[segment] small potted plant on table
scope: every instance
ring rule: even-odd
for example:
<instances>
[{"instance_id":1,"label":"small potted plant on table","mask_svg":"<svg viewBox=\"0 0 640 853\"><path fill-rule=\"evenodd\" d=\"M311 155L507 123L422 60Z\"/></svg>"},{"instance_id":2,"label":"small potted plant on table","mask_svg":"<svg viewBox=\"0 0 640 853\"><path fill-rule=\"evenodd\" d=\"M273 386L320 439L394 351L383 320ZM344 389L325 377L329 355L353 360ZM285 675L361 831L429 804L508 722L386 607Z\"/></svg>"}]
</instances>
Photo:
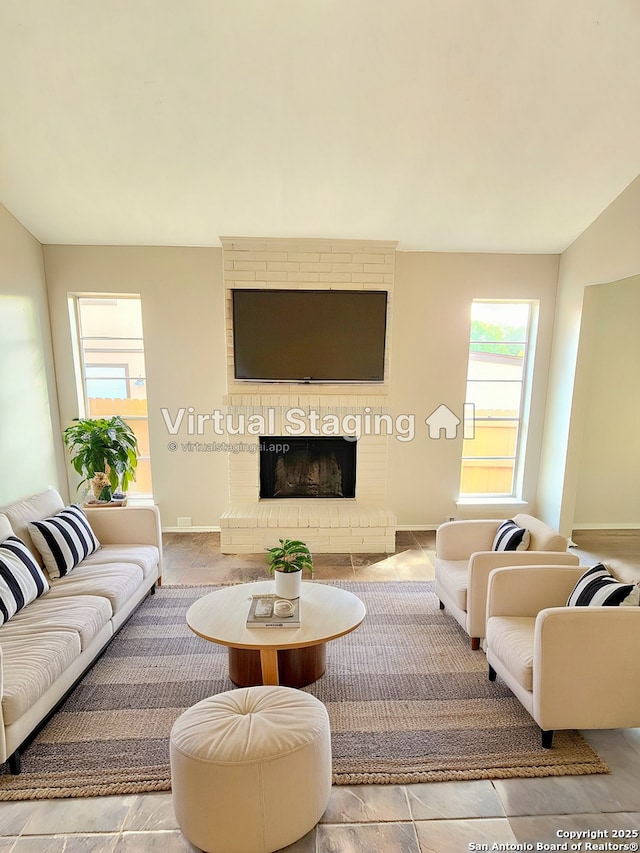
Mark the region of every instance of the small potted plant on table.
<instances>
[{"instance_id":1,"label":"small potted plant on table","mask_svg":"<svg viewBox=\"0 0 640 853\"><path fill-rule=\"evenodd\" d=\"M120 502L124 503L124 496L130 481L135 479L138 457L137 439L131 427L119 416L108 418L91 418L75 419L74 423L64 430L63 437L71 456L71 462L76 472L83 477L79 484L78 489L84 483L91 487L95 502L102 504L113 502L113 497L121 491L122 495Z\"/></svg>"},{"instance_id":2,"label":"small potted plant on table","mask_svg":"<svg viewBox=\"0 0 640 853\"><path fill-rule=\"evenodd\" d=\"M287 599L294 599L300 597L302 570L307 569L313 576L313 560L309 550L305 543L299 540L279 539L280 545L271 548L267 548L269 567L275 578L275 591L277 596Z\"/></svg>"}]
</instances>

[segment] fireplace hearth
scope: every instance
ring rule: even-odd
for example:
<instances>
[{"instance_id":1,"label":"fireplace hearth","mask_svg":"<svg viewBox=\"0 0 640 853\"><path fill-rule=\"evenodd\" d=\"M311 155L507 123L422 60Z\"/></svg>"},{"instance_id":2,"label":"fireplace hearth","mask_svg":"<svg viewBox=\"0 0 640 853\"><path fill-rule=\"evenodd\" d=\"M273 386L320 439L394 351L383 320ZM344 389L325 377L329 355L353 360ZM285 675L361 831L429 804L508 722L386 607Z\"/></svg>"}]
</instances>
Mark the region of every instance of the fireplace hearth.
<instances>
[{"instance_id":1,"label":"fireplace hearth","mask_svg":"<svg viewBox=\"0 0 640 853\"><path fill-rule=\"evenodd\" d=\"M355 498L357 442L341 437L310 437L294 438L286 437L264 437L260 439L260 490L259 495L261 499L280 498Z\"/></svg>"}]
</instances>

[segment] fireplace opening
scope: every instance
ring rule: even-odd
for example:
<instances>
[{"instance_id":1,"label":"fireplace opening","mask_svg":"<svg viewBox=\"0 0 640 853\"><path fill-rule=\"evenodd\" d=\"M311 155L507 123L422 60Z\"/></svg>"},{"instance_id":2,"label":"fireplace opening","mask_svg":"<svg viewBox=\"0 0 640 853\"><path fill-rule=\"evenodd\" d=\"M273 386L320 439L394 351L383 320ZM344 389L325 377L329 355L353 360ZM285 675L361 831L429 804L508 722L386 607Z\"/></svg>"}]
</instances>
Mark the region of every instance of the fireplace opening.
<instances>
[{"instance_id":1,"label":"fireplace opening","mask_svg":"<svg viewBox=\"0 0 640 853\"><path fill-rule=\"evenodd\" d=\"M269 437L260 437L260 498L354 498L356 481L356 441L349 441L341 437Z\"/></svg>"}]
</instances>

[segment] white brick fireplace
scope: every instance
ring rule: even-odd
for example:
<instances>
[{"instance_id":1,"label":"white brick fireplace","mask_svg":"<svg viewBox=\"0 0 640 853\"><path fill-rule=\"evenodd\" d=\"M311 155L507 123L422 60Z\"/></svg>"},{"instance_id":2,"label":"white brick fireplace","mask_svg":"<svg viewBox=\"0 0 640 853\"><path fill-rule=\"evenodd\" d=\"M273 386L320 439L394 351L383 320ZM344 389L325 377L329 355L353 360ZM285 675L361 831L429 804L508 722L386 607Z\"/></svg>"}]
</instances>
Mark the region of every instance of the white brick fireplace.
<instances>
[{"instance_id":1,"label":"white brick fireplace","mask_svg":"<svg viewBox=\"0 0 640 853\"><path fill-rule=\"evenodd\" d=\"M281 537L302 538L315 553L361 552L392 552L395 547L396 516L386 504L388 442L394 440L383 430L375 430L375 418L387 414L390 342L396 243L372 241L222 238L226 300L227 394L225 401L229 415L239 420L261 417L269 427L268 436L286 436L290 426L287 413L294 409L313 411L321 424L327 415L342 420L359 416L372 434L362 434L357 443L356 498L309 498L259 499L259 435L235 435L240 452L229 453L229 505L220 519L221 548L224 553L260 552ZM339 384L253 383L234 379L233 361L232 290L244 287L281 289L289 288L312 289L385 290L388 294L385 376L384 384Z\"/></svg>"}]
</instances>

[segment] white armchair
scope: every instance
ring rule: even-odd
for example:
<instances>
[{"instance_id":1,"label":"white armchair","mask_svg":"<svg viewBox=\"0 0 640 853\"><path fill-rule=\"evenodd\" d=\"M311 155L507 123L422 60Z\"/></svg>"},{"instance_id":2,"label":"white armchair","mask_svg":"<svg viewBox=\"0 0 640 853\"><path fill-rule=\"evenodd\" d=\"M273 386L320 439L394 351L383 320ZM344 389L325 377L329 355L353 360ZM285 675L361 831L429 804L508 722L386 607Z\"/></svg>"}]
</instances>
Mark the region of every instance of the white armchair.
<instances>
[{"instance_id":1,"label":"white armchair","mask_svg":"<svg viewBox=\"0 0 640 853\"><path fill-rule=\"evenodd\" d=\"M505 519L463 520L445 523L439 527L436 534L435 589L441 608L451 613L471 638L471 648L478 649L485 635L486 597L489 575L492 570L499 567L538 564L559 564L576 565L580 562L577 556L567 551L568 541L544 522L527 514L517 514L512 518L519 526L527 529L531 535L528 549L523 551L493 551L492 547L497 528Z\"/></svg>"},{"instance_id":2,"label":"white armchair","mask_svg":"<svg viewBox=\"0 0 640 853\"><path fill-rule=\"evenodd\" d=\"M486 650L490 681L499 675L541 728L543 747L551 748L554 730L627 728L640 726L640 606L565 606L570 594L586 567L538 565L525 567L497 569L490 574L488 593L486 635Z\"/></svg>"}]
</instances>

